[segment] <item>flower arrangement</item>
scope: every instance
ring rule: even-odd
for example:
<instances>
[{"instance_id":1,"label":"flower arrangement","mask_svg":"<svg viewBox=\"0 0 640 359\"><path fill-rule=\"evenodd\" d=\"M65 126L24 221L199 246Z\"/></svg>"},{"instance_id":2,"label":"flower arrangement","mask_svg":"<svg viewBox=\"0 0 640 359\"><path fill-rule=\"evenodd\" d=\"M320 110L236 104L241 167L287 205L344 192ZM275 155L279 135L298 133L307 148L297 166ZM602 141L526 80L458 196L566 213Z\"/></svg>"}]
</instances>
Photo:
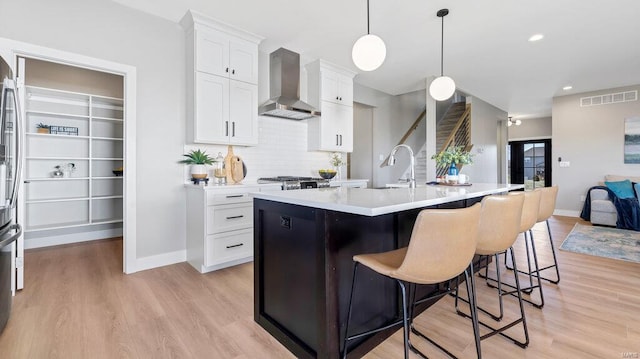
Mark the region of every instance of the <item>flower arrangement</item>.
<instances>
[{"instance_id":1,"label":"flower arrangement","mask_svg":"<svg viewBox=\"0 0 640 359\"><path fill-rule=\"evenodd\" d=\"M431 159L434 159L439 165L444 166L448 166L453 163L458 164L469 164L473 163L473 155L468 151L464 150L464 146L450 146L444 151L432 156Z\"/></svg>"},{"instance_id":2,"label":"flower arrangement","mask_svg":"<svg viewBox=\"0 0 640 359\"><path fill-rule=\"evenodd\" d=\"M330 157L330 161L331 165L335 167L339 167L345 164L345 163L342 158L342 154L338 152L333 152Z\"/></svg>"}]
</instances>

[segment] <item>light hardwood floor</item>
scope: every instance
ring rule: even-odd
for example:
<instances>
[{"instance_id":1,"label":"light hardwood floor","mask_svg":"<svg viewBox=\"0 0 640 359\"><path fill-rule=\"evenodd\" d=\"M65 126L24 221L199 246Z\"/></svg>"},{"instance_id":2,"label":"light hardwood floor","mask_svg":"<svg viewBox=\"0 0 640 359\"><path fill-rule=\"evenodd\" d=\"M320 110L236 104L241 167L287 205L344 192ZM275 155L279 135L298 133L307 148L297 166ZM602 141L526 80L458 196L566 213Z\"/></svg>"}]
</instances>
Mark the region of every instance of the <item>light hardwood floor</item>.
<instances>
[{"instance_id":1,"label":"light hardwood floor","mask_svg":"<svg viewBox=\"0 0 640 359\"><path fill-rule=\"evenodd\" d=\"M0 358L293 358L291 354L253 321L253 269L250 263L203 275L184 263L128 275L122 274L122 240L115 239L26 251L26 288L16 295L10 323L0 337ZM562 279L560 286L544 284L545 305L542 310L525 306L532 344L526 349L521 349L502 337L496 336L481 342L484 358L637 358L640 351L640 264L600 258L558 250ZM475 358L470 322L454 313L452 298L445 298L417 318L415 324L462 358ZM402 358L402 333L398 332L367 355L368 358ZM557 248L577 221L567 217L553 217L550 221ZM537 224L535 235L544 265L549 262L546 228ZM496 302L490 289L478 280L479 302L486 305ZM431 358L445 358L443 354L425 344L417 343ZM514 298L506 298L508 316L513 316L517 308ZM521 332L518 325L509 332L519 336Z\"/></svg>"}]
</instances>

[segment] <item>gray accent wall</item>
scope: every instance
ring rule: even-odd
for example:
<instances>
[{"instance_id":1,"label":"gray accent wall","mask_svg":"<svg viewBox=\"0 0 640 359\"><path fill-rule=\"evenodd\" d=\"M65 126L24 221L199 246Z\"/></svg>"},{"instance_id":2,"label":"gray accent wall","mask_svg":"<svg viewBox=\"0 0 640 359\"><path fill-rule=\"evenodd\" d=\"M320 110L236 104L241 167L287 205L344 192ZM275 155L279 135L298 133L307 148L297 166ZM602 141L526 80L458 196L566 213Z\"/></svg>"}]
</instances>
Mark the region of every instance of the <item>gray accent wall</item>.
<instances>
[{"instance_id":1,"label":"gray accent wall","mask_svg":"<svg viewBox=\"0 0 640 359\"><path fill-rule=\"evenodd\" d=\"M624 164L624 123L626 118L640 115L640 101L581 107L580 102L581 97L594 96L625 91L640 90L640 85L632 86L557 97L553 98L552 117L552 155L553 183L559 186L559 190L556 207L556 214L577 216L583 205L583 197L589 188L604 180L604 176L608 174L640 176L640 164ZM570 162L570 167L559 167L558 157Z\"/></svg>"}]
</instances>

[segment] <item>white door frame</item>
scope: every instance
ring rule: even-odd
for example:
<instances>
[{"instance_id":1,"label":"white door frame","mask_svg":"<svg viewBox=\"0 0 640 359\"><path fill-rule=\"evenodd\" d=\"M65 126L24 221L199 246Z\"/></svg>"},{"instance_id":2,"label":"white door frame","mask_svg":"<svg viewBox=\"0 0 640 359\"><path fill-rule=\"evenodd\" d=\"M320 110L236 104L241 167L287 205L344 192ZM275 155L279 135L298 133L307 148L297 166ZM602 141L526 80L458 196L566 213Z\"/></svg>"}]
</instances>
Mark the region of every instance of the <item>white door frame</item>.
<instances>
[{"instance_id":1,"label":"white door frame","mask_svg":"<svg viewBox=\"0 0 640 359\"><path fill-rule=\"evenodd\" d=\"M137 271L136 238L136 111L136 67L73 53L21 42L0 37L0 54L11 63L14 67L19 56L52 62L124 76L124 128L125 134L124 163L127 173L124 177L123 226L123 272L129 274Z\"/></svg>"}]
</instances>

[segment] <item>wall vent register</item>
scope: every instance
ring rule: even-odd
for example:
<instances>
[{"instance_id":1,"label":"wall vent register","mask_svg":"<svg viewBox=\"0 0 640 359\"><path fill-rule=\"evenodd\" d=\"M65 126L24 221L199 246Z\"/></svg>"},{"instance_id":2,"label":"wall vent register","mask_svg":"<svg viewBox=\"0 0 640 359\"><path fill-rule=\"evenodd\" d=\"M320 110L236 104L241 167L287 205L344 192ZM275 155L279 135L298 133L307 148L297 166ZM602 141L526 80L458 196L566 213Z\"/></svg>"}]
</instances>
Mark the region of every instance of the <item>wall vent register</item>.
<instances>
[{"instance_id":1,"label":"wall vent register","mask_svg":"<svg viewBox=\"0 0 640 359\"><path fill-rule=\"evenodd\" d=\"M638 90L634 91L630 91L614 93L588 97L584 97L580 98L580 106L585 107L599 105L603 105L616 103L629 102L637 101L638 97Z\"/></svg>"}]
</instances>

